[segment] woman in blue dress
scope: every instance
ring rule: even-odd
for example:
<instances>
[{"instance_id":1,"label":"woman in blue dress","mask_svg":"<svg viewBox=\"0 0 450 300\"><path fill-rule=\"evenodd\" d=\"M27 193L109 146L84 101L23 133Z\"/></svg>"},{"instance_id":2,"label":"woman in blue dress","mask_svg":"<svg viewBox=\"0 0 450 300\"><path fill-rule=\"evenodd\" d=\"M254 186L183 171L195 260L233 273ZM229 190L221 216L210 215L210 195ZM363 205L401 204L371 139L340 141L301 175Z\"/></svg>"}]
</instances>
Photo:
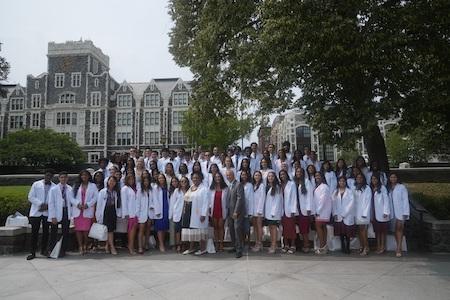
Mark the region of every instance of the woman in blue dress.
<instances>
[{"instance_id":1,"label":"woman in blue dress","mask_svg":"<svg viewBox=\"0 0 450 300\"><path fill-rule=\"evenodd\" d=\"M165 252L165 240L166 234L169 229L169 198L166 177L162 173L157 176L158 179L156 192L153 201L158 202L160 208L162 206L162 212L159 216L156 215L154 226L155 230L157 234L159 244L159 248L161 252Z\"/></svg>"}]
</instances>

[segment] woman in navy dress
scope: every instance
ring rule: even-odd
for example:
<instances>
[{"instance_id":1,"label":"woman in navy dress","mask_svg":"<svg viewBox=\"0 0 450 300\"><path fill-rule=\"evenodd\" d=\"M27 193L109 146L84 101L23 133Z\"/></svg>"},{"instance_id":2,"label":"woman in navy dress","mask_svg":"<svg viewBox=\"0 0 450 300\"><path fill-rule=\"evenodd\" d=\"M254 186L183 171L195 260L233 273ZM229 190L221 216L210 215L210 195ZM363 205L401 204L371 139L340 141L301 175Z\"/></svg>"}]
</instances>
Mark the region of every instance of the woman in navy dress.
<instances>
[{"instance_id":1,"label":"woman in navy dress","mask_svg":"<svg viewBox=\"0 0 450 300\"><path fill-rule=\"evenodd\" d=\"M165 236L169 229L169 198L166 177L162 174L158 174L158 184L157 191L155 195L156 199L153 201L161 201L162 210L162 214L161 218L155 220L154 227L157 232L158 240L159 244L159 248L161 252L165 252Z\"/></svg>"}]
</instances>

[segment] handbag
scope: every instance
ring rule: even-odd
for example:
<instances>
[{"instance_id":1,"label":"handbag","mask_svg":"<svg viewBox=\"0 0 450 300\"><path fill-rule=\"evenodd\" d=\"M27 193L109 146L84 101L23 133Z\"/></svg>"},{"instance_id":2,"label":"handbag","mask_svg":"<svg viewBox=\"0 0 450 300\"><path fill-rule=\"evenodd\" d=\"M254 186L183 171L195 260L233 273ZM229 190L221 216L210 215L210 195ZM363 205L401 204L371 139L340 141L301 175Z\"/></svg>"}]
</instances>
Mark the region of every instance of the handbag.
<instances>
[{"instance_id":1,"label":"handbag","mask_svg":"<svg viewBox=\"0 0 450 300\"><path fill-rule=\"evenodd\" d=\"M106 241L108 238L108 231L106 226L102 224L98 223L93 223L90 229L88 236L91 238L101 241Z\"/></svg>"},{"instance_id":2,"label":"handbag","mask_svg":"<svg viewBox=\"0 0 450 300\"><path fill-rule=\"evenodd\" d=\"M210 238L207 241L207 248L206 246L207 253L212 254L216 253L216 252L213 240L214 239Z\"/></svg>"}]
</instances>

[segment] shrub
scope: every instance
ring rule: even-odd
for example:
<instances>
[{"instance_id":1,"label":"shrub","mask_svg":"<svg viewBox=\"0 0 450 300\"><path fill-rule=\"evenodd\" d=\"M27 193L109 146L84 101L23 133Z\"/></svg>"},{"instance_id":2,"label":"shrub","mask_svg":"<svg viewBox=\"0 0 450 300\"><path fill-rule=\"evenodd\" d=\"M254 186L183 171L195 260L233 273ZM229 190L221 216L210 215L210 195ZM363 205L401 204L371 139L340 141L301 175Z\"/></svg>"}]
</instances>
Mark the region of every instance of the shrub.
<instances>
[{"instance_id":1,"label":"shrub","mask_svg":"<svg viewBox=\"0 0 450 300\"><path fill-rule=\"evenodd\" d=\"M450 220L450 183L416 183L412 184L407 184L408 188L411 192L411 197L417 201L435 217L441 220Z\"/></svg>"},{"instance_id":2,"label":"shrub","mask_svg":"<svg viewBox=\"0 0 450 300\"><path fill-rule=\"evenodd\" d=\"M30 204L27 199L30 186L0 186L0 224L4 226L7 216L13 214L18 211L24 215L28 215L29 211Z\"/></svg>"}]
</instances>

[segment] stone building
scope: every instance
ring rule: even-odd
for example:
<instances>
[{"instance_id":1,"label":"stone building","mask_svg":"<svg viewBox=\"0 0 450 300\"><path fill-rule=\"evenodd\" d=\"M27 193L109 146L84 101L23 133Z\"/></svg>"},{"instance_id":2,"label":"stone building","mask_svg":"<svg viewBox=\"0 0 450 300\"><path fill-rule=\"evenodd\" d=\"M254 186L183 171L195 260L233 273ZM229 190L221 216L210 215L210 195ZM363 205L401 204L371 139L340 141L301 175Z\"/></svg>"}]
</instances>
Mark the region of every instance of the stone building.
<instances>
[{"instance_id":1,"label":"stone building","mask_svg":"<svg viewBox=\"0 0 450 300\"><path fill-rule=\"evenodd\" d=\"M48 47L48 71L37 76L28 75L26 87L15 85L4 86L6 93L0 97L0 138L10 132L25 128L49 128L68 135L77 142L85 153L88 162L96 162L99 158L115 152L122 152L133 146L140 148L148 147L158 150L164 147L176 148L187 147L187 140L180 129L184 113L188 108L191 91L190 83L179 78L156 78L146 82L126 82L118 83L110 74L109 57L105 54L89 40L84 40L61 43L49 42Z\"/></svg>"}]
</instances>

